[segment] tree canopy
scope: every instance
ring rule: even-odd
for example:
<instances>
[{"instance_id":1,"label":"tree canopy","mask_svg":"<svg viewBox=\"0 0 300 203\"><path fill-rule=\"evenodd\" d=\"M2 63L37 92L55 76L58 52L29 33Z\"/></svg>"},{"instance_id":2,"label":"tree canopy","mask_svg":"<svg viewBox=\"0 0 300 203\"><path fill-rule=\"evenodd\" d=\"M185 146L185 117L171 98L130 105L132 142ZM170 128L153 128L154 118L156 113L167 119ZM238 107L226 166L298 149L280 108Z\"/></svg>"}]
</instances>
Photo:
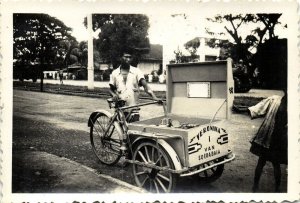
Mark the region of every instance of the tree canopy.
<instances>
[{"instance_id":1,"label":"tree canopy","mask_svg":"<svg viewBox=\"0 0 300 203\"><path fill-rule=\"evenodd\" d=\"M212 18L207 18L208 21L225 25L224 26L224 32L216 32L206 27L206 32L214 38L208 42L208 45L212 47L219 47L225 49L223 58L231 57L236 61L242 59L248 61L252 58L253 54L253 49L257 49L265 40L268 40L276 37L274 30L275 25L280 24L279 19L282 14L240 14L236 15L229 14L225 15L217 15ZM241 30L243 26L246 26L251 23L255 23L257 26L254 30L249 30L246 36L241 36ZM228 40L215 40L219 37L227 33L230 35L233 41L232 43Z\"/></svg>"},{"instance_id":2,"label":"tree canopy","mask_svg":"<svg viewBox=\"0 0 300 203\"><path fill-rule=\"evenodd\" d=\"M206 29L207 33L213 37L208 44L211 47L220 47L222 52L221 54L221 58L231 57L236 62L242 59L247 67L249 75L251 76L256 67L261 74L262 82L262 86L270 88L286 88L287 62L287 43L286 39L279 39L275 32L275 26L282 24L279 20L282 14L278 13L267 14L263 13L259 13L257 14L244 14L234 15L230 14L226 15L217 15L212 18L207 18L208 21L224 25L224 32L217 32ZM247 29L247 34L244 36L241 35L242 31L242 26L246 26L251 23L257 28ZM221 35L223 35L227 33L231 36L232 40L215 40ZM287 28L287 25L283 25L284 28Z\"/></svg>"},{"instance_id":3,"label":"tree canopy","mask_svg":"<svg viewBox=\"0 0 300 203\"><path fill-rule=\"evenodd\" d=\"M23 64L43 64L54 65L58 63L63 63L64 54L64 50L66 45L61 42L64 40L70 40L77 41L71 34L72 29L68 27L61 21L56 18L51 16L47 14L14 14L13 19L13 41L14 39L13 54L14 58L18 63Z\"/></svg>"},{"instance_id":4,"label":"tree canopy","mask_svg":"<svg viewBox=\"0 0 300 203\"><path fill-rule=\"evenodd\" d=\"M79 43L75 40L63 40L59 42L62 48L65 52L65 58L64 63L67 65L80 65L86 67L87 67L88 53L88 45L87 41L82 41Z\"/></svg>"},{"instance_id":5,"label":"tree canopy","mask_svg":"<svg viewBox=\"0 0 300 203\"><path fill-rule=\"evenodd\" d=\"M136 50L135 59L137 63L139 58L142 53L148 53L150 45L149 44L148 32L149 24L149 20L146 15L138 14L93 14L93 31L100 29L99 35L95 42L96 48L99 52L102 62L109 63L115 66L119 64L119 59L123 51L129 48ZM87 24L85 20L85 25Z\"/></svg>"}]
</instances>

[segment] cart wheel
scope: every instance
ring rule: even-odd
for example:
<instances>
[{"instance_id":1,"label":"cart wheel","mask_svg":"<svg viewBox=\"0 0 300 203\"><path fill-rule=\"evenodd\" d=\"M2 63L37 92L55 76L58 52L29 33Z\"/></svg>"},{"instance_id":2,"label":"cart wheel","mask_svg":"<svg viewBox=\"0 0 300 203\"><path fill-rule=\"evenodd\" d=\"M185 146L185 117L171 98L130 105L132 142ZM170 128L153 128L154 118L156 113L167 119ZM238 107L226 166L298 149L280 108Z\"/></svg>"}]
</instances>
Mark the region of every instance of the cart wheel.
<instances>
[{"instance_id":1,"label":"cart wheel","mask_svg":"<svg viewBox=\"0 0 300 203\"><path fill-rule=\"evenodd\" d=\"M133 167L133 173L135 180L136 184L140 187L150 192L159 193L166 193L170 192L175 188L177 177L177 175L168 171L160 170L134 164ZM169 168L174 169L174 165L171 159L166 151L160 146L154 142L149 141L145 141L139 143L133 152L133 161L139 161L146 164L148 163L155 164L156 166Z\"/></svg>"},{"instance_id":2,"label":"cart wheel","mask_svg":"<svg viewBox=\"0 0 300 203\"><path fill-rule=\"evenodd\" d=\"M205 183L209 183L214 181L218 179L222 174L224 169L224 164L222 164L217 166L206 170L198 174L197 175L200 181ZM217 162L219 162L218 160L214 160L204 164L203 165L202 167L206 167L211 165Z\"/></svg>"},{"instance_id":3,"label":"cart wheel","mask_svg":"<svg viewBox=\"0 0 300 203\"><path fill-rule=\"evenodd\" d=\"M93 150L96 155L100 161L102 163L108 165L113 165L118 162L121 156L121 151L120 149L121 145L121 141L122 142L118 133L113 124L109 126L109 119L110 120L108 116L104 114L99 114L94 118L93 123L90 128L90 139ZM107 131L106 135L103 134ZM109 130L107 130L108 128L109 127Z\"/></svg>"}]
</instances>

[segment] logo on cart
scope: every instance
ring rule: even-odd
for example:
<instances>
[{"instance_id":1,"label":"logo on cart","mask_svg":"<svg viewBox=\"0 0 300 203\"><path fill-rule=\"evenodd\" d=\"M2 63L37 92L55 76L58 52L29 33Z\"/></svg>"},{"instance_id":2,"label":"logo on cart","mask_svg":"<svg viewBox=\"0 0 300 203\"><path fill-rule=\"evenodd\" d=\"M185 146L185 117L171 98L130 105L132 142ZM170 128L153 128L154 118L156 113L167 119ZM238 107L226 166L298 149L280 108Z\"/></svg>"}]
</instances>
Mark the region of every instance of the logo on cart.
<instances>
[{"instance_id":1,"label":"logo on cart","mask_svg":"<svg viewBox=\"0 0 300 203\"><path fill-rule=\"evenodd\" d=\"M217 143L221 145L228 143L228 134L224 134L222 135L217 139Z\"/></svg>"},{"instance_id":2,"label":"logo on cart","mask_svg":"<svg viewBox=\"0 0 300 203\"><path fill-rule=\"evenodd\" d=\"M198 152L202 147L203 146L199 143L194 143L196 144L189 145L188 148L188 154L192 154Z\"/></svg>"},{"instance_id":3,"label":"logo on cart","mask_svg":"<svg viewBox=\"0 0 300 203\"><path fill-rule=\"evenodd\" d=\"M203 128L202 128L199 133L192 138L190 139L189 143L192 143L196 138L199 142L200 138L201 137L207 132L211 132L210 131L216 132L220 134L227 133L225 129L217 127L218 126L207 126Z\"/></svg>"}]
</instances>

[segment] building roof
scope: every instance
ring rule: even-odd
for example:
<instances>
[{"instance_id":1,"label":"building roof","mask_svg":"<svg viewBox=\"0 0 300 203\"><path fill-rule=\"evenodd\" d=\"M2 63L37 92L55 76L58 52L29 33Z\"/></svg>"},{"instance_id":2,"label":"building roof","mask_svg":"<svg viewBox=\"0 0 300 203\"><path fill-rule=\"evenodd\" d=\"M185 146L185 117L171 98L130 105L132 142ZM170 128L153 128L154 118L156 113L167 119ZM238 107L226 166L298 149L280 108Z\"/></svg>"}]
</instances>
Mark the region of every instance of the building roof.
<instances>
[{"instance_id":1,"label":"building roof","mask_svg":"<svg viewBox=\"0 0 300 203\"><path fill-rule=\"evenodd\" d=\"M209 41L207 40L211 40L213 39L221 41L225 41L225 39L210 37L203 37L199 36L201 37L196 37L188 41L183 45L187 46L185 45L191 45L197 43L199 43L200 46L201 40L201 39L205 39L205 42Z\"/></svg>"}]
</instances>

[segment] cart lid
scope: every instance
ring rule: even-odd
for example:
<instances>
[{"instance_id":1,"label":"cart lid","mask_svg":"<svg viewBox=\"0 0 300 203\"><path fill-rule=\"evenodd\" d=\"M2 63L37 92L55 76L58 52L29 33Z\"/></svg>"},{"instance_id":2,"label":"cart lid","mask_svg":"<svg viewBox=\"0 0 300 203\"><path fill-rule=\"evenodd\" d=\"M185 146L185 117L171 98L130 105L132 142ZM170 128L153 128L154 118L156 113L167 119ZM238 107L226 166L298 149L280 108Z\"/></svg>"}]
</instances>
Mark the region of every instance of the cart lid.
<instances>
[{"instance_id":1,"label":"cart lid","mask_svg":"<svg viewBox=\"0 0 300 203\"><path fill-rule=\"evenodd\" d=\"M167 107L168 113L174 114L200 117L213 118L216 113L216 118L225 119L230 117L234 96L234 85L232 73L232 60L230 59L224 61L205 62L197 63L171 64L167 65Z\"/></svg>"}]
</instances>

